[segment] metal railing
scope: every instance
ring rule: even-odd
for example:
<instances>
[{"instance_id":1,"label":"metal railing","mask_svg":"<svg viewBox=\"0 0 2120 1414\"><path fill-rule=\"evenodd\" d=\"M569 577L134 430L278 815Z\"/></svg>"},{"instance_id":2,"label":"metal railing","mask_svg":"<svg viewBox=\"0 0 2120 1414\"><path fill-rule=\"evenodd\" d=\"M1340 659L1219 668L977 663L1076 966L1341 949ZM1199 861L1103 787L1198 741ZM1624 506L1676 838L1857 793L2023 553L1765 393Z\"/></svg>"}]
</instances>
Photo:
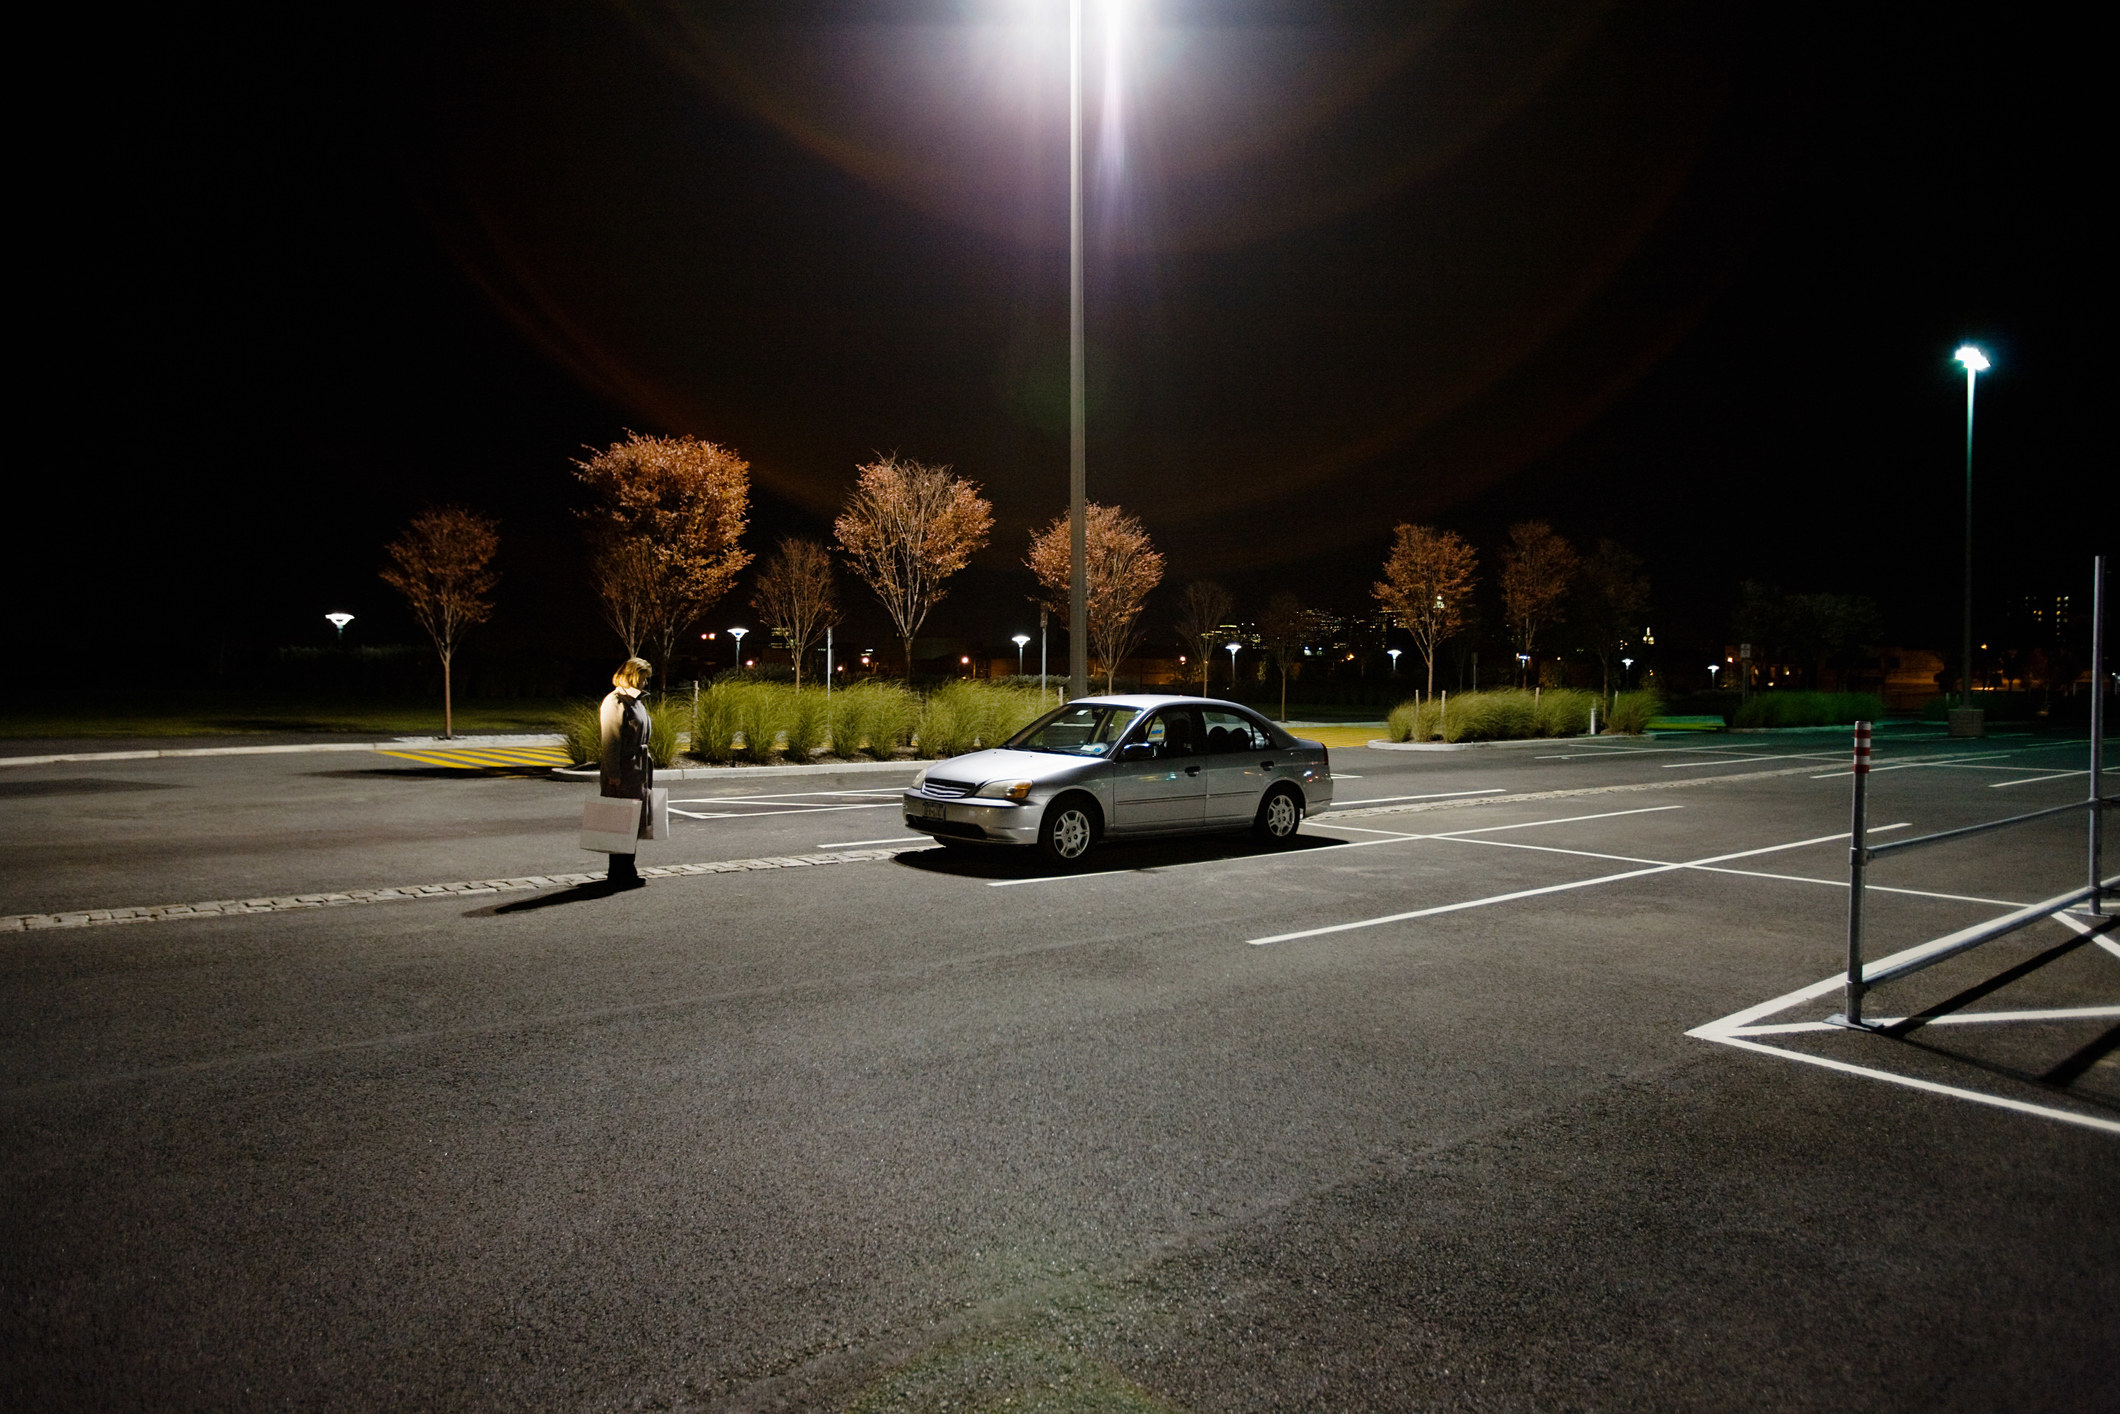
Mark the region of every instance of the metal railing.
<instances>
[{"instance_id":1,"label":"metal railing","mask_svg":"<svg viewBox=\"0 0 2120 1414\"><path fill-rule=\"evenodd\" d=\"M1867 991L2022 928L2088 900L2092 914L2102 913L2106 896L2120 897L2120 876L2102 877L2103 812L2120 798L2103 796L2104 668L2104 569L2102 556L2094 559L2088 793L2085 800L1873 846L1867 840L1867 790L1871 753L1871 723L1855 723L1846 983L1843 1013L1829 1020L1849 1027L1862 1027L1861 1003ZM1934 940L1906 953L1890 965L1866 968L1863 958L1866 871L1871 862L1888 854L1964 838L2076 811L2087 813L2088 874L2084 886Z\"/></svg>"}]
</instances>

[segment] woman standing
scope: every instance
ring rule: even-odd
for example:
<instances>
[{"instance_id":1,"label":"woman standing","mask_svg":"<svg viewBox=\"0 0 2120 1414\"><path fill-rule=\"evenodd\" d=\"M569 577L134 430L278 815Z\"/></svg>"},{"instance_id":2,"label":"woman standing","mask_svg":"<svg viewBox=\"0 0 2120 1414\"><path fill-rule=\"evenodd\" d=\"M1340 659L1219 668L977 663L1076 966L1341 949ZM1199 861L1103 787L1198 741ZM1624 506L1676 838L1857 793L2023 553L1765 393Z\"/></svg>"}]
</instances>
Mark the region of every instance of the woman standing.
<instances>
[{"instance_id":1,"label":"woman standing","mask_svg":"<svg viewBox=\"0 0 2120 1414\"><path fill-rule=\"evenodd\" d=\"M628 659L613 675L614 690L604 699L600 709L600 794L604 797L645 801L652 784L653 766L650 744L651 721L640 696L653 671L649 663L636 657ZM643 885L634 853L610 853L608 880L613 887L629 888Z\"/></svg>"}]
</instances>

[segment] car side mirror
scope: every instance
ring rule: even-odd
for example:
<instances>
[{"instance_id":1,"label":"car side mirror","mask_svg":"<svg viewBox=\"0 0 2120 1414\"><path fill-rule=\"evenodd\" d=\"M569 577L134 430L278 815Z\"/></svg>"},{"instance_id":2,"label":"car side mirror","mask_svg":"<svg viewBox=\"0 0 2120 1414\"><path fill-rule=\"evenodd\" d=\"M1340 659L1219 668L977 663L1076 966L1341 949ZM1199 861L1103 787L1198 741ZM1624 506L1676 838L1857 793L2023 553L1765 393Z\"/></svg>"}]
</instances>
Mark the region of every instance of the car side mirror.
<instances>
[{"instance_id":1,"label":"car side mirror","mask_svg":"<svg viewBox=\"0 0 2120 1414\"><path fill-rule=\"evenodd\" d=\"M1135 742L1124 745L1120 750L1119 759L1124 761L1154 760L1155 748L1153 744L1145 742Z\"/></svg>"}]
</instances>

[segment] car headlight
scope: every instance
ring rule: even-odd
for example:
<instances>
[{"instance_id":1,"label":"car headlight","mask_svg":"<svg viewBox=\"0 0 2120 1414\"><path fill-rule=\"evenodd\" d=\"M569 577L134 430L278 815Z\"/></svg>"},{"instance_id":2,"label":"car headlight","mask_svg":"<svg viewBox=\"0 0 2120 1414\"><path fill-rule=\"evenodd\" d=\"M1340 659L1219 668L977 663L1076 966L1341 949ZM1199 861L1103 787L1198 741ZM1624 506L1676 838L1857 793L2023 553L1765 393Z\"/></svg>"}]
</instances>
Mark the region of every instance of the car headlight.
<instances>
[{"instance_id":1,"label":"car headlight","mask_svg":"<svg viewBox=\"0 0 2120 1414\"><path fill-rule=\"evenodd\" d=\"M916 775L910 789L916 791L923 788L929 771L924 767Z\"/></svg>"},{"instance_id":2,"label":"car headlight","mask_svg":"<svg viewBox=\"0 0 2120 1414\"><path fill-rule=\"evenodd\" d=\"M1033 787L1034 782L1027 780L990 782L980 787L976 793L979 797L1000 798L1020 802L1026 799Z\"/></svg>"}]
</instances>

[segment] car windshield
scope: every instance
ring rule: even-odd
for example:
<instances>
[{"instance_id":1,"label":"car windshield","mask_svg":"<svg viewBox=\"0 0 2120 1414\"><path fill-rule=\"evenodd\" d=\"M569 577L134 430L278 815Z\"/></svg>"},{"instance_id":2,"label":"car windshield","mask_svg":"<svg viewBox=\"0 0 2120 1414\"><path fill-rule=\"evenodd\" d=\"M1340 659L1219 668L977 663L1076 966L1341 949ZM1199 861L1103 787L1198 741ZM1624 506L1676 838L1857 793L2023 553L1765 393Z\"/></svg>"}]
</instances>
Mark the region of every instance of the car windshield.
<instances>
[{"instance_id":1,"label":"car windshield","mask_svg":"<svg viewBox=\"0 0 2120 1414\"><path fill-rule=\"evenodd\" d=\"M1138 715L1138 709L1106 704L1069 704L1034 722L1004 745L1009 749L1089 756L1105 756Z\"/></svg>"}]
</instances>

